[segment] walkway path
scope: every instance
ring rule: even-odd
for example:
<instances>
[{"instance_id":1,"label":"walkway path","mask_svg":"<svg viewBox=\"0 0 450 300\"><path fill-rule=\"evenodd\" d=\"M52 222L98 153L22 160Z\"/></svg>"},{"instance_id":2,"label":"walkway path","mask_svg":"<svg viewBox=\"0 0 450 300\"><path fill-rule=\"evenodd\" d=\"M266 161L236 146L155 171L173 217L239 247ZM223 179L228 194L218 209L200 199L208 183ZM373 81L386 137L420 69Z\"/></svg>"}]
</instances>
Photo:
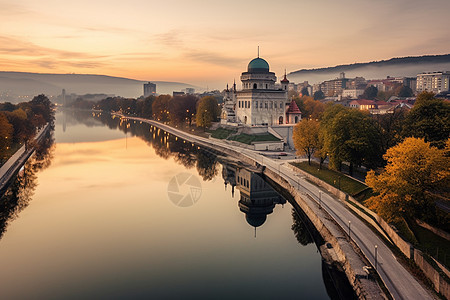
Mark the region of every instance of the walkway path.
<instances>
[{"instance_id":1,"label":"walkway path","mask_svg":"<svg viewBox=\"0 0 450 300\"><path fill-rule=\"evenodd\" d=\"M25 144L21 148L16 151L0 169L0 197L4 191L7 187L10 181L21 167L22 167L31 155L35 150L34 146L27 150L25 150ZM42 138L44 134L49 128L50 124L48 124L38 131L34 139L38 144Z\"/></svg>"},{"instance_id":2,"label":"walkway path","mask_svg":"<svg viewBox=\"0 0 450 300\"><path fill-rule=\"evenodd\" d=\"M378 237L370 228L357 217L340 201L317 186L310 183L297 173L291 168L287 166L288 162L267 158L255 151L241 148L219 141L209 139L189 134L185 132L161 123L151 120L132 117L125 117L128 119L132 119L150 124L177 136L200 145L226 147L250 158L281 176L293 186L316 201L342 228L347 233L350 220L351 238L359 247L369 261L375 266L375 248L377 248L377 271L392 295L396 299L433 299L430 293L422 287L414 277L399 263L390 249Z\"/></svg>"}]
</instances>

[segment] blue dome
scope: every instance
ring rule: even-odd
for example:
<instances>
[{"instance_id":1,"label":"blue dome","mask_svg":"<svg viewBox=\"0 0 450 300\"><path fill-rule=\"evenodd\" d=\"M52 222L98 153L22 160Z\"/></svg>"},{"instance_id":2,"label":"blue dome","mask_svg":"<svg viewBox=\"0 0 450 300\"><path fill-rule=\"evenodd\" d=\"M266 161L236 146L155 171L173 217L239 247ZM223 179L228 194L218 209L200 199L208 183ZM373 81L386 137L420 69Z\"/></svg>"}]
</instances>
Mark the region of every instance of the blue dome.
<instances>
[{"instance_id":1,"label":"blue dome","mask_svg":"<svg viewBox=\"0 0 450 300\"><path fill-rule=\"evenodd\" d=\"M253 59L248 65L248 72L269 72L269 65L266 60L263 59L258 57L258 58Z\"/></svg>"}]
</instances>

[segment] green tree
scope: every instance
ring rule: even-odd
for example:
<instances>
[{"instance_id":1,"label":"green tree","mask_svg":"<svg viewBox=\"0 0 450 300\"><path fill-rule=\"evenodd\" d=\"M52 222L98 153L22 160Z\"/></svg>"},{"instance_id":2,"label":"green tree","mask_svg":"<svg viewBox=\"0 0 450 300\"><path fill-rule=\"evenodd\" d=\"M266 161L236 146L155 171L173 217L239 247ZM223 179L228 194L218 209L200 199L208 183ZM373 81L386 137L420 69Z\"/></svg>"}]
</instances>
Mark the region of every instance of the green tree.
<instances>
[{"instance_id":1,"label":"green tree","mask_svg":"<svg viewBox=\"0 0 450 300\"><path fill-rule=\"evenodd\" d=\"M216 122L220 115L220 109L218 105L217 100L211 96L207 96L200 99L197 106L196 121L197 126L205 129L210 126L212 122Z\"/></svg>"},{"instance_id":2,"label":"green tree","mask_svg":"<svg viewBox=\"0 0 450 300\"><path fill-rule=\"evenodd\" d=\"M402 85L399 89L396 90L396 93L398 97L411 97L413 96L413 92L411 88L407 86Z\"/></svg>"},{"instance_id":3,"label":"green tree","mask_svg":"<svg viewBox=\"0 0 450 300\"><path fill-rule=\"evenodd\" d=\"M325 96L323 92L321 91L323 90L319 90L315 92L314 93L314 100L321 100L325 98Z\"/></svg>"},{"instance_id":4,"label":"green tree","mask_svg":"<svg viewBox=\"0 0 450 300\"><path fill-rule=\"evenodd\" d=\"M302 97L303 96L310 96L309 93L308 89L307 87L303 87L301 90Z\"/></svg>"},{"instance_id":5,"label":"green tree","mask_svg":"<svg viewBox=\"0 0 450 300\"><path fill-rule=\"evenodd\" d=\"M366 88L364 92L361 96L362 99L374 100L377 96L378 92L378 88L374 86L371 85Z\"/></svg>"},{"instance_id":6,"label":"green tree","mask_svg":"<svg viewBox=\"0 0 450 300\"><path fill-rule=\"evenodd\" d=\"M368 206L373 209L389 222L392 221L398 221L404 218L408 219L417 217L424 218L429 218L435 216L435 203L434 194L447 190L450 183L450 157L445 155L448 150L442 150L432 146L421 138L407 138L405 141L389 149L384 157L387 161L387 165L381 174L377 175L374 171L370 171L366 178L366 183L378 194L367 201Z\"/></svg>"},{"instance_id":7,"label":"green tree","mask_svg":"<svg viewBox=\"0 0 450 300\"><path fill-rule=\"evenodd\" d=\"M408 112L407 109L401 108L395 108L392 113L384 114L379 114L373 115L380 140L380 150L382 154L386 153L387 149L391 148L403 140L402 133L406 116Z\"/></svg>"},{"instance_id":8,"label":"green tree","mask_svg":"<svg viewBox=\"0 0 450 300\"><path fill-rule=\"evenodd\" d=\"M413 137L424 138L425 142L430 142L432 146L435 146L441 149L445 147L446 140L450 135L450 103L444 100L434 98L434 94L428 92L424 92L418 95L415 105L408 114L405 121L403 135L406 137Z\"/></svg>"},{"instance_id":9,"label":"green tree","mask_svg":"<svg viewBox=\"0 0 450 300\"><path fill-rule=\"evenodd\" d=\"M374 123L368 112L343 107L339 108L330 107L330 111L324 113L323 121L325 121L324 128L324 147L329 156L331 168L340 170L342 162L346 161L350 164L349 169L350 175L353 175L354 166L362 165L363 164L368 167L372 167L380 161L376 157L380 153L378 149L379 145L377 144L379 140ZM335 110L338 113L334 114Z\"/></svg>"},{"instance_id":10,"label":"green tree","mask_svg":"<svg viewBox=\"0 0 450 300\"><path fill-rule=\"evenodd\" d=\"M294 144L298 155L305 154L308 158L308 162L310 166L311 163L311 158L317 149L319 145L319 124L316 120L303 119L294 127L293 138Z\"/></svg>"}]
</instances>

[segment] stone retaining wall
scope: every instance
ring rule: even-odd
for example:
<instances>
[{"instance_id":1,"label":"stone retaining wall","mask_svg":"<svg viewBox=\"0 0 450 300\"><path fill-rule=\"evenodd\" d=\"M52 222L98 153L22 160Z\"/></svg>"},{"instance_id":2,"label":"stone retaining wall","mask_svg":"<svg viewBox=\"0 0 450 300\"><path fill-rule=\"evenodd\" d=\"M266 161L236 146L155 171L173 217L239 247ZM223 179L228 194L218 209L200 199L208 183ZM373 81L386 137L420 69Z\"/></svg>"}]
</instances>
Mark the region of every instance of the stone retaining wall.
<instances>
[{"instance_id":1,"label":"stone retaining wall","mask_svg":"<svg viewBox=\"0 0 450 300\"><path fill-rule=\"evenodd\" d=\"M450 299L449 288L449 284L439 272L439 271L425 260L421 251L413 247L410 243L406 241L383 219L377 214L361 204L352 197L314 176L294 166L290 165L295 171L302 174L309 180L313 182L317 185L327 190L343 202L351 202L352 204L346 203L349 208L376 228L379 233L380 233L397 246L404 255L410 259L414 260L419 267L429 279L433 282L435 290L443 295L448 299ZM434 261L444 274L449 274L449 271L441 263ZM355 204L358 208L354 207Z\"/></svg>"}]
</instances>

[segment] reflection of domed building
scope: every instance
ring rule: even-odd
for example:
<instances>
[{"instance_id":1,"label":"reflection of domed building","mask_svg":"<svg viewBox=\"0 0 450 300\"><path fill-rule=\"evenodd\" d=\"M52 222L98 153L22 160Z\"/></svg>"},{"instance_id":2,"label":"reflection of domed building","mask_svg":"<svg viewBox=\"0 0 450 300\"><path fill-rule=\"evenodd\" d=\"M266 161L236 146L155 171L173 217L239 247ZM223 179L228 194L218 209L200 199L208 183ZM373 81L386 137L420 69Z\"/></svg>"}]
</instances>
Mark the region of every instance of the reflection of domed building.
<instances>
[{"instance_id":1,"label":"reflection of domed building","mask_svg":"<svg viewBox=\"0 0 450 300\"><path fill-rule=\"evenodd\" d=\"M235 169L234 167L224 164L222 175L226 185L230 183L234 189L234 185L240 190L240 199L238 205L240 209L245 215L247 223L256 229L265 223L267 216L272 213L276 204L283 204L287 201L274 190L270 186L261 176L246 169Z\"/></svg>"}]
</instances>

